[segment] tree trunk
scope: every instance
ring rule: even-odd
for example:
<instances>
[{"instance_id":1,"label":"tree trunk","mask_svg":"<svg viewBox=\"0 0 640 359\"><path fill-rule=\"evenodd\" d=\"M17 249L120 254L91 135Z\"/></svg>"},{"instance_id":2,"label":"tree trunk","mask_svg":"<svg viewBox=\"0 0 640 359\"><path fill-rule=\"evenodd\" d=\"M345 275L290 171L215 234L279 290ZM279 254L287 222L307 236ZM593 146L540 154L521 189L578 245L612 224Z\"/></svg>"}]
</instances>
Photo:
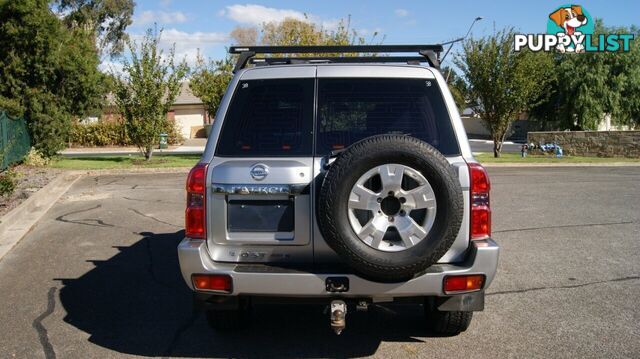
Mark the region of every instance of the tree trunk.
<instances>
[{"instance_id":1,"label":"tree trunk","mask_svg":"<svg viewBox=\"0 0 640 359\"><path fill-rule=\"evenodd\" d=\"M502 132L502 133L493 135L494 147L494 158L499 158L501 155L502 147L507 133L506 131Z\"/></svg>"},{"instance_id":2,"label":"tree trunk","mask_svg":"<svg viewBox=\"0 0 640 359\"><path fill-rule=\"evenodd\" d=\"M145 154L145 158L148 162L152 157L153 151L153 146L147 146L145 150L144 156Z\"/></svg>"},{"instance_id":3,"label":"tree trunk","mask_svg":"<svg viewBox=\"0 0 640 359\"><path fill-rule=\"evenodd\" d=\"M494 156L495 158L499 158L501 155L502 145L502 141L495 139L494 140Z\"/></svg>"}]
</instances>

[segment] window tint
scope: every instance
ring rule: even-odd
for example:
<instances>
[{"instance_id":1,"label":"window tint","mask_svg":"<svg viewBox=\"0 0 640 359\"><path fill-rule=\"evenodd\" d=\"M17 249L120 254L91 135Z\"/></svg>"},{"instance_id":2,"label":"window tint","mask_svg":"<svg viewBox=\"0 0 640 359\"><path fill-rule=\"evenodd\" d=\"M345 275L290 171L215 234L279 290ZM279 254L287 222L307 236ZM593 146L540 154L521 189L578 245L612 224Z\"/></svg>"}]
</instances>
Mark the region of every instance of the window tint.
<instances>
[{"instance_id":1,"label":"window tint","mask_svg":"<svg viewBox=\"0 0 640 359\"><path fill-rule=\"evenodd\" d=\"M367 137L380 134L403 134L413 136L430 144L446 155L459 154L459 149L443 99L435 80L421 79L319 79L317 131L317 144L316 153L321 156L333 150L345 148L351 144Z\"/></svg>"},{"instance_id":2,"label":"window tint","mask_svg":"<svg viewBox=\"0 0 640 359\"><path fill-rule=\"evenodd\" d=\"M260 80L240 81L234 95L226 115L217 148L216 154L223 156L245 156L249 157L284 156L311 156L312 144L313 102L314 79L279 79L277 80Z\"/></svg>"}]
</instances>

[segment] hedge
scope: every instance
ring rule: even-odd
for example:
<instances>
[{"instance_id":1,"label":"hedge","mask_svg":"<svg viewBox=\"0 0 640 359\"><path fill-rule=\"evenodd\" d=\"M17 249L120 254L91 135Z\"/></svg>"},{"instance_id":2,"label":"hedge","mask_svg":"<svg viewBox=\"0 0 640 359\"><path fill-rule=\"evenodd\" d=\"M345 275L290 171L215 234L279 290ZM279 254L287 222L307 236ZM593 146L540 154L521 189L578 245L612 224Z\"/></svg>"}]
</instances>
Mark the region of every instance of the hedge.
<instances>
[{"instance_id":1,"label":"hedge","mask_svg":"<svg viewBox=\"0 0 640 359\"><path fill-rule=\"evenodd\" d=\"M134 146L127 134L125 126L123 122L97 122L90 124L84 124L76 123L72 125L69 138L69 143L71 146L86 147L116 146ZM177 144L184 140L173 122L168 122L166 130L161 132L169 134L169 144Z\"/></svg>"}]
</instances>

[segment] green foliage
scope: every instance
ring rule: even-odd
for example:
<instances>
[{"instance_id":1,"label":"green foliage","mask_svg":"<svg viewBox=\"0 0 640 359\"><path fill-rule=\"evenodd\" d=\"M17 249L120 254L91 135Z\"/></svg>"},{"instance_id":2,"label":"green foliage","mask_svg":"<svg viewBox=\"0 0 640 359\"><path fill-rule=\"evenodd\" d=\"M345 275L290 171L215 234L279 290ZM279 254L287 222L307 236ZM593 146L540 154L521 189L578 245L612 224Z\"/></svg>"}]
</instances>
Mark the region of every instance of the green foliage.
<instances>
[{"instance_id":1,"label":"green foliage","mask_svg":"<svg viewBox=\"0 0 640 359\"><path fill-rule=\"evenodd\" d=\"M98 123L86 124L73 124L70 132L69 141L71 145L84 147L105 146L125 146L130 144L124 123L118 122L96 122Z\"/></svg>"},{"instance_id":2,"label":"green foliage","mask_svg":"<svg viewBox=\"0 0 640 359\"><path fill-rule=\"evenodd\" d=\"M551 82L549 88L550 95L531 110L531 117L538 129L549 130L562 130L566 129L581 130L596 130L606 114L610 115L615 123L626 125L640 124L640 47L632 41L630 52L603 53L591 52L576 54L555 54L554 63L556 70L551 75ZM636 27L628 28L608 28L598 19L593 39L598 41L597 34L622 33L634 33L637 39L640 34L640 30Z\"/></svg>"},{"instance_id":3,"label":"green foliage","mask_svg":"<svg viewBox=\"0 0 640 359\"><path fill-rule=\"evenodd\" d=\"M140 150L148 161L151 157L154 145L158 142L159 135L166 126L167 119L166 115L180 90L181 81L187 76L188 68L184 61L176 64L174 60L175 50L173 49L165 56L159 45L161 33L149 29L145 36L139 43L128 41L127 45L131 53L131 60L123 59L123 71L127 78L119 77L115 84L115 91L116 103L125 121L127 132L131 140Z\"/></svg>"},{"instance_id":4,"label":"green foliage","mask_svg":"<svg viewBox=\"0 0 640 359\"><path fill-rule=\"evenodd\" d=\"M54 155L65 147L65 140L68 136L71 120L71 115L57 102L59 98L50 92L41 92L36 90L29 93L27 100L27 110L25 114L34 147L42 152L45 156L50 157Z\"/></svg>"},{"instance_id":5,"label":"green foliage","mask_svg":"<svg viewBox=\"0 0 640 359\"><path fill-rule=\"evenodd\" d=\"M95 34L87 31L82 27L68 27L50 10L48 1L44 0L0 1L0 16L3 20L0 24L0 105L6 108L12 116L25 116L34 146L46 156L53 155L64 146L72 117L80 117L97 112L104 97L103 75L98 71L99 58L95 45Z\"/></svg>"},{"instance_id":6,"label":"green foliage","mask_svg":"<svg viewBox=\"0 0 640 359\"><path fill-rule=\"evenodd\" d=\"M513 48L513 39L514 33L512 29L506 29L484 38L466 40L463 46L463 52L455 58L454 62L461 69L465 79L469 86L468 92L471 105L484 121L491 134L494 144L494 156L499 157L503 143L510 125L518 116L522 112L526 111L535 104L532 99L540 98L547 87L552 69L552 59L547 53L535 53L528 51L515 52Z\"/></svg>"},{"instance_id":7,"label":"green foliage","mask_svg":"<svg viewBox=\"0 0 640 359\"><path fill-rule=\"evenodd\" d=\"M72 146L88 147L105 146L130 146L135 145L128 135L125 122L98 122L90 124L73 124L69 136L69 141ZM174 122L166 120L159 133L166 133L169 135L168 140L169 144L176 144L182 141L181 135ZM159 138L154 142L158 143Z\"/></svg>"},{"instance_id":8,"label":"green foliage","mask_svg":"<svg viewBox=\"0 0 640 359\"><path fill-rule=\"evenodd\" d=\"M208 62L203 58L199 56L189 84L190 88L195 95L201 99L205 105L207 111L211 116L215 116L221 101L233 76L232 72L234 63L232 58L228 57L223 60L212 60Z\"/></svg>"},{"instance_id":9,"label":"green foliage","mask_svg":"<svg viewBox=\"0 0 640 359\"><path fill-rule=\"evenodd\" d=\"M6 114L12 117L20 117L24 114L25 110L22 104L19 100L15 99L7 98L1 95L0 96L0 111L4 110Z\"/></svg>"},{"instance_id":10,"label":"green foliage","mask_svg":"<svg viewBox=\"0 0 640 359\"><path fill-rule=\"evenodd\" d=\"M461 113L465 110L468 105L467 101L468 91L466 82L450 67L442 67L442 73L447 83L449 89L453 97L459 112Z\"/></svg>"},{"instance_id":11,"label":"green foliage","mask_svg":"<svg viewBox=\"0 0 640 359\"><path fill-rule=\"evenodd\" d=\"M97 157L80 157L76 158L64 157L58 158L51 163L50 167L54 168L69 169L86 170L134 168L164 168L187 167L192 167L200 160L200 155L173 155L159 155L150 160L146 160L138 156L119 156Z\"/></svg>"},{"instance_id":12,"label":"green foliage","mask_svg":"<svg viewBox=\"0 0 640 359\"><path fill-rule=\"evenodd\" d=\"M288 18L278 22L263 23L259 29L255 27L237 27L230 33L236 44L247 45L255 45L259 43L263 45L283 46L290 45L337 45L364 44L366 41L364 37L358 35L357 31L350 28L350 17L340 20L335 30L327 30L310 21L304 21ZM223 60L211 60L207 61L200 56L190 80L190 88L204 103L210 115L215 116L223 96L233 75L232 71L235 60L233 57L228 57ZM325 56L336 56L341 55L352 56L357 54L321 54ZM300 56L314 56L319 54L300 54ZM372 42L378 34L373 33Z\"/></svg>"},{"instance_id":13,"label":"green foliage","mask_svg":"<svg viewBox=\"0 0 640 359\"><path fill-rule=\"evenodd\" d=\"M338 24L335 30L327 30L313 22L287 18L279 22L272 22L263 24L261 28L261 41L263 45L282 46L305 45L339 45L364 44L367 40L362 36L360 36L356 30L350 27L350 16L345 19L341 19ZM325 56L353 56L358 54L339 54L322 54ZM298 56L316 56L320 54L301 54ZM378 34L374 33L371 41L373 41Z\"/></svg>"},{"instance_id":14,"label":"green foliage","mask_svg":"<svg viewBox=\"0 0 640 359\"><path fill-rule=\"evenodd\" d=\"M0 174L0 196L6 197L12 195L15 190L17 186L17 173L10 169L1 173Z\"/></svg>"},{"instance_id":15,"label":"green foliage","mask_svg":"<svg viewBox=\"0 0 640 359\"><path fill-rule=\"evenodd\" d=\"M87 31L94 40L94 45L104 53L111 55L117 55L121 53L128 36L124 29L132 23L132 18L135 4L133 0L54 0L53 2L57 7L57 9L63 21L70 29Z\"/></svg>"},{"instance_id":16,"label":"green foliage","mask_svg":"<svg viewBox=\"0 0 640 359\"><path fill-rule=\"evenodd\" d=\"M23 161L24 164L29 166L36 167L43 167L48 165L50 161L50 158L43 156L41 152L32 147L25 157Z\"/></svg>"}]
</instances>

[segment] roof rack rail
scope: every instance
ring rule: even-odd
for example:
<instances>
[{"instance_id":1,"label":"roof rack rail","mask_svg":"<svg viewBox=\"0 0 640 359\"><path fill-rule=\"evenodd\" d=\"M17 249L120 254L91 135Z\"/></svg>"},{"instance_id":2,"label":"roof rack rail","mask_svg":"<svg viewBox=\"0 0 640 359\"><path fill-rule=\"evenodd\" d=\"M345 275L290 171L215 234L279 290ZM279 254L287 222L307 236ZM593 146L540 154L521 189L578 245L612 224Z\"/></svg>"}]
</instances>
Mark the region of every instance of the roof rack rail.
<instances>
[{"instance_id":1,"label":"roof rack rail","mask_svg":"<svg viewBox=\"0 0 640 359\"><path fill-rule=\"evenodd\" d=\"M234 72L246 67L250 59L252 64L288 64L317 62L353 63L374 62L382 63L395 62L428 62L430 66L440 69L440 54L443 50L443 44L434 44L430 45L357 45L335 46L232 46L229 50L229 54L239 54L235 67ZM391 53L412 53L417 53L422 56L360 56L326 57L319 56L309 57L263 58L252 59L258 54L285 54L332 53L363 53L368 54Z\"/></svg>"}]
</instances>

